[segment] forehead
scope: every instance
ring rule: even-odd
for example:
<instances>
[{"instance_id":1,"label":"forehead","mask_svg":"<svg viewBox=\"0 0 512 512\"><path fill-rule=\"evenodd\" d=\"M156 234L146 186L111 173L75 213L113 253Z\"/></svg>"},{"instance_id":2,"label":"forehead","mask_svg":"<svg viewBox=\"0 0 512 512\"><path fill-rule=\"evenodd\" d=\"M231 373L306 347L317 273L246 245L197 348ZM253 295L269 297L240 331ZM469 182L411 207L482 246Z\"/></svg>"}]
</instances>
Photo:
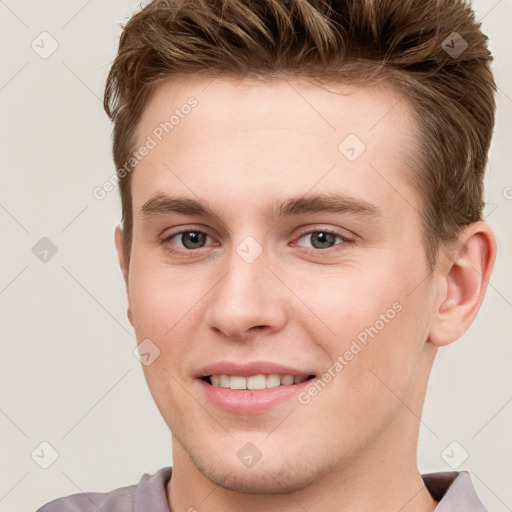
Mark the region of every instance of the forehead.
<instances>
[{"instance_id":1,"label":"forehead","mask_svg":"<svg viewBox=\"0 0 512 512\"><path fill-rule=\"evenodd\" d=\"M349 129L363 139L371 139L374 133L385 133L393 129L392 137L411 135L411 128L417 128L409 103L400 92L386 84L356 87L348 84L331 82L315 83L305 78L282 77L273 79L258 80L246 78L209 77L195 75L167 81L156 88L146 106L138 130L139 140L163 123L170 120L174 133L181 124L180 132L193 128L200 137L205 130L196 130L201 121L208 117L210 136L219 136L228 131L262 131L271 135L274 129L288 128L305 130L309 134L337 133L339 137Z\"/></svg>"},{"instance_id":2,"label":"forehead","mask_svg":"<svg viewBox=\"0 0 512 512\"><path fill-rule=\"evenodd\" d=\"M281 78L268 81L195 76L163 83L156 89L145 110L138 128L137 149L146 145L152 147L138 164L132 178L132 189L134 208L141 205L152 194L171 190L211 198L222 197L222 202L237 197L241 191L256 198L271 195L282 196L287 190L291 194L303 194L314 187L316 192L328 192L334 187L350 195L368 195L376 201L389 199L390 194L410 196L416 194L409 184L410 169L418 160L416 152L417 124L410 105L399 93L384 85L360 87L332 83L314 84L303 78ZM414 196L407 201L417 202Z\"/></svg>"}]
</instances>

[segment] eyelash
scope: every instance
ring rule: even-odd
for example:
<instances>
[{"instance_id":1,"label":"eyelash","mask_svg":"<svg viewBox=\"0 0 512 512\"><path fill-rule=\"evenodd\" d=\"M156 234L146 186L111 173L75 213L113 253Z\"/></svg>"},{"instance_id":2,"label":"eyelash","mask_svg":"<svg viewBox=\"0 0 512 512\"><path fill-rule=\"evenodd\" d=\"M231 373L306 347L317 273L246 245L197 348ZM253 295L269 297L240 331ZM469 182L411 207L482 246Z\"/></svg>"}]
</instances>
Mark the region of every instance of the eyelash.
<instances>
[{"instance_id":1,"label":"eyelash","mask_svg":"<svg viewBox=\"0 0 512 512\"><path fill-rule=\"evenodd\" d=\"M343 249L336 249L335 246L349 245L349 246L354 244L355 240L347 237L336 231L328 229L312 229L302 232L297 239L304 237L306 235L310 235L314 233L322 233L334 236L341 239L341 243L329 248L322 249L312 248L304 248L310 251L317 253L320 252L336 252ZM167 244L174 238L180 235L191 232L204 234L208 237L213 238L207 233L197 229L187 229L176 232L170 234L160 241L163 244ZM204 248L202 247L195 249L183 249L177 250L169 246L166 249L169 253L192 257L194 252Z\"/></svg>"}]
</instances>

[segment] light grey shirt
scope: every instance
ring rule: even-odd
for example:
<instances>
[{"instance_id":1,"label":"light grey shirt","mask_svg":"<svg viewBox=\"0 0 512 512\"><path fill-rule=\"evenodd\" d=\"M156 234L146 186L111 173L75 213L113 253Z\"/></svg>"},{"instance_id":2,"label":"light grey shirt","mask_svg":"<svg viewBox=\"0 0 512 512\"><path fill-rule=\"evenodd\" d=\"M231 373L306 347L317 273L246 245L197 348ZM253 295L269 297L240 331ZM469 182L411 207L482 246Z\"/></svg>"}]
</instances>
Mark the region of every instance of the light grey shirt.
<instances>
[{"instance_id":1,"label":"light grey shirt","mask_svg":"<svg viewBox=\"0 0 512 512\"><path fill-rule=\"evenodd\" d=\"M166 486L171 476L172 467L168 466L161 469L152 475L144 474L139 483L124 487L118 488L109 492L89 492L76 494L56 499L39 508L36 512L172 512L169 507L166 495ZM468 471L453 471L422 474L423 481L434 499L439 502L434 512L488 512L479 499Z\"/></svg>"}]
</instances>

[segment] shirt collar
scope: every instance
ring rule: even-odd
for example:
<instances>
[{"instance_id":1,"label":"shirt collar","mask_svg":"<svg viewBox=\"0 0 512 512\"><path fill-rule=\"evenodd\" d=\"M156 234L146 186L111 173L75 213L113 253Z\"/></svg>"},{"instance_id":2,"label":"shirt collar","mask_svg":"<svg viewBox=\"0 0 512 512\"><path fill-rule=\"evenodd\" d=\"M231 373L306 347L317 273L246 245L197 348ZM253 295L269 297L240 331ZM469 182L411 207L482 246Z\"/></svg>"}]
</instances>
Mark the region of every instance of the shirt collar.
<instances>
[{"instance_id":1,"label":"shirt collar","mask_svg":"<svg viewBox=\"0 0 512 512\"><path fill-rule=\"evenodd\" d=\"M422 474L422 478L426 487L434 499L440 502L433 512L488 512L480 500L475 490L469 471L452 472L439 472Z\"/></svg>"},{"instance_id":2,"label":"shirt collar","mask_svg":"<svg viewBox=\"0 0 512 512\"><path fill-rule=\"evenodd\" d=\"M160 469L154 475L145 474L143 475L137 487L134 498L133 507L133 512L171 512L168 504L166 492L166 486L171 476L172 468L171 466Z\"/></svg>"}]
</instances>

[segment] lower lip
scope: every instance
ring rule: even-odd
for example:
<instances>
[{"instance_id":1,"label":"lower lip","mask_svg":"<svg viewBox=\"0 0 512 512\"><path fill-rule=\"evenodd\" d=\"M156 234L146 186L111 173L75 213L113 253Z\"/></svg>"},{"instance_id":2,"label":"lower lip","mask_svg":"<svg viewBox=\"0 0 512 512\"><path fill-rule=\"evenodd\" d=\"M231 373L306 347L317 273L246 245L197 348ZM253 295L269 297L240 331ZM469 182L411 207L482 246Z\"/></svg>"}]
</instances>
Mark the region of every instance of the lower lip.
<instances>
[{"instance_id":1,"label":"lower lip","mask_svg":"<svg viewBox=\"0 0 512 512\"><path fill-rule=\"evenodd\" d=\"M234 390L212 385L199 378L199 382L207 397L214 405L230 412L242 414L257 414L265 412L286 401L292 398L296 398L298 393L308 386L314 378L298 384L288 385L283 385L273 388L267 388L260 390Z\"/></svg>"}]
</instances>

